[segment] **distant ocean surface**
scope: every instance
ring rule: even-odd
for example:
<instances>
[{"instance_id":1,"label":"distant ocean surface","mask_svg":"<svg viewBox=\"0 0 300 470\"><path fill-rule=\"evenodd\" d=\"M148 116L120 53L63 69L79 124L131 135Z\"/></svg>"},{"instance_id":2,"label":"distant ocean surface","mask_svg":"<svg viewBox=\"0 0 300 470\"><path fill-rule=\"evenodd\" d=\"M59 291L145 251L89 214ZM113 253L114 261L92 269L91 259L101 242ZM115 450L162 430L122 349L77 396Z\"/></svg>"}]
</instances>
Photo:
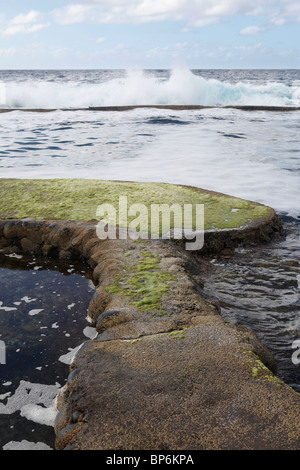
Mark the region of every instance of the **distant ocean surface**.
<instances>
[{"instance_id":1,"label":"distant ocean surface","mask_svg":"<svg viewBox=\"0 0 300 470\"><path fill-rule=\"evenodd\" d=\"M300 70L192 70L180 68L173 70L125 71L121 70L49 71L0 71L0 110L17 109L11 112L0 112L0 178L90 178L115 180L152 181L192 185L248 199L272 206L282 218L287 234L287 239L264 249L237 250L234 260L212 260L212 273L205 285L205 291L220 303L223 315L234 322L244 324L255 331L272 350L280 362L280 375L296 389L300 388L300 367L291 363L292 343L300 335L300 244L299 240L300 208L300 111L290 110L300 106ZM206 109L173 110L147 107L123 111L88 110L89 107L127 106L127 105L196 105L211 106ZM247 111L230 107L237 106L288 107L285 111L255 110ZM50 112L23 111L40 108Z\"/></svg>"}]
</instances>

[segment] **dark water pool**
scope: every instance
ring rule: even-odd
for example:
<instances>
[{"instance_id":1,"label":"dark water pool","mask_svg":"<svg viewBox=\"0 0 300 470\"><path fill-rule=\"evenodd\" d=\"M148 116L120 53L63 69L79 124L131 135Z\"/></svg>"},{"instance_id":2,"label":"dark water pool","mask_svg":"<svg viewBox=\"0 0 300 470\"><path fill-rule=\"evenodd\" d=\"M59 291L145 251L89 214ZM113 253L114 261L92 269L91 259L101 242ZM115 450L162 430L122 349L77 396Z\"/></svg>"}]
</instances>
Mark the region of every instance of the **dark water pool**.
<instances>
[{"instance_id":1,"label":"dark water pool","mask_svg":"<svg viewBox=\"0 0 300 470\"><path fill-rule=\"evenodd\" d=\"M95 289L86 266L76 266L72 264L13 256L1 256L0 257L0 339L2 347L0 351L0 450L16 446L30 448L46 446L53 449L55 436L51 423L54 411L53 402L59 388L64 385L69 372L70 359L75 349L93 334L87 319L87 309Z\"/></svg>"}]
</instances>

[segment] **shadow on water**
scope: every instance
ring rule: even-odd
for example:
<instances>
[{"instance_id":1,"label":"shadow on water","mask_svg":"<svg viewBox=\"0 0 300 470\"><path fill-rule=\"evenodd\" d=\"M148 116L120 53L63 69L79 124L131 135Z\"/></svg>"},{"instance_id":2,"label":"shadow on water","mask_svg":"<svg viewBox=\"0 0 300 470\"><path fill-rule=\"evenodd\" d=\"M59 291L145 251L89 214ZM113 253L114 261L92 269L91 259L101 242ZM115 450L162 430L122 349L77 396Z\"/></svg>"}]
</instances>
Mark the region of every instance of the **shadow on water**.
<instances>
[{"instance_id":1,"label":"shadow on water","mask_svg":"<svg viewBox=\"0 0 300 470\"><path fill-rule=\"evenodd\" d=\"M64 385L69 372L68 354L86 340L90 331L87 316L88 306L95 290L88 267L86 266L35 258L28 258L11 255L7 256L0 255L0 339L5 345L5 364L0 364L0 448L11 442L27 441L33 443L43 443L53 449L55 439L53 427L42 420L37 412L47 408L60 387ZM21 390L25 382L27 386Z\"/></svg>"}]
</instances>

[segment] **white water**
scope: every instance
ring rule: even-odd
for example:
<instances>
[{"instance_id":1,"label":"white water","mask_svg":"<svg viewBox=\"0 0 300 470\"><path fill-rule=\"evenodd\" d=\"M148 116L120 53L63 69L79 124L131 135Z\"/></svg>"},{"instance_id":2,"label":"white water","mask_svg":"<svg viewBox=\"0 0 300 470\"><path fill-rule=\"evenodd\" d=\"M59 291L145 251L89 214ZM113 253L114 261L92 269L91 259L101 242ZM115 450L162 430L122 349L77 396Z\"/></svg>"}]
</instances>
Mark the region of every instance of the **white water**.
<instances>
[{"instance_id":1,"label":"white water","mask_svg":"<svg viewBox=\"0 0 300 470\"><path fill-rule=\"evenodd\" d=\"M278 113L262 111L248 112L231 109L207 109L200 111L173 111L142 108L127 112L116 112L58 111L51 113L26 113L18 111L1 116L2 132L2 143L0 155L0 174L2 178L88 178L137 181L152 181L191 185L232 195L269 205L278 211L297 217L299 213L300 174L299 149L300 144L299 131L300 112Z\"/></svg>"},{"instance_id":2,"label":"white water","mask_svg":"<svg viewBox=\"0 0 300 470\"><path fill-rule=\"evenodd\" d=\"M19 386L15 391L14 395L8 398L6 404L0 403L0 414L12 414L20 410L21 415L32 421L51 426L53 426L55 417L57 413L55 406L55 402L60 386L59 384L52 385L36 384L21 380Z\"/></svg>"},{"instance_id":3,"label":"white water","mask_svg":"<svg viewBox=\"0 0 300 470\"><path fill-rule=\"evenodd\" d=\"M127 71L126 76L117 76L109 80L104 80L100 78L88 82L71 80L67 82L61 81L44 81L25 76L23 80L2 82L0 90L0 106L14 108L84 108L92 106L152 105L158 104L185 105L202 105L215 106L238 105L293 106L300 106L300 80L294 80L290 83L282 83L275 81L269 81L265 83L241 81L234 83L203 77L195 74L186 68L177 68L172 71L169 77L158 77L140 70Z\"/></svg>"},{"instance_id":4,"label":"white water","mask_svg":"<svg viewBox=\"0 0 300 470\"><path fill-rule=\"evenodd\" d=\"M154 181L192 185L264 203L295 217L299 215L300 165L299 111L292 111L283 113L262 111L245 112L233 109L210 108L199 111L176 111L140 108L127 112L58 111L50 113L35 113L13 112L0 115L0 177L37 178L90 178L141 181ZM168 104L182 104L219 106L240 105L300 106L300 71L192 71L182 67L170 71L21 71L0 73L3 106L26 108L81 108L101 106Z\"/></svg>"}]
</instances>

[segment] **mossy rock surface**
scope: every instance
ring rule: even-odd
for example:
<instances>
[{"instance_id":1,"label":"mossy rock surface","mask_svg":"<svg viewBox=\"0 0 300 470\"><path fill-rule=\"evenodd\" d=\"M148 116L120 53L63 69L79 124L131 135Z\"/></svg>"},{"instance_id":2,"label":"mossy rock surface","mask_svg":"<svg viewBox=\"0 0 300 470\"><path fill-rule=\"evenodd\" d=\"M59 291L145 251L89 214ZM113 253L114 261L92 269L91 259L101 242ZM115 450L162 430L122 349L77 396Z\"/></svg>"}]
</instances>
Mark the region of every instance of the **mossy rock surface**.
<instances>
[{"instance_id":1,"label":"mossy rock surface","mask_svg":"<svg viewBox=\"0 0 300 470\"><path fill-rule=\"evenodd\" d=\"M97 208L103 204L109 204L115 207L118 221L119 200L120 196L126 196L128 209L134 204L143 204L148 210L148 229L151 230L151 205L160 204L167 204L171 210L171 228L177 227L172 214L172 205L179 205L184 211L184 204L190 204L194 209L197 204L204 204L204 230L225 230L243 227L266 217L270 214L271 208L238 198L191 187L160 183L143 183L77 179L0 179L0 219L17 218L21 219L31 217L38 219L79 220L86 220L97 219ZM184 227L195 229L196 216L193 210L192 227ZM128 224L133 220L138 216L128 217Z\"/></svg>"}]
</instances>

